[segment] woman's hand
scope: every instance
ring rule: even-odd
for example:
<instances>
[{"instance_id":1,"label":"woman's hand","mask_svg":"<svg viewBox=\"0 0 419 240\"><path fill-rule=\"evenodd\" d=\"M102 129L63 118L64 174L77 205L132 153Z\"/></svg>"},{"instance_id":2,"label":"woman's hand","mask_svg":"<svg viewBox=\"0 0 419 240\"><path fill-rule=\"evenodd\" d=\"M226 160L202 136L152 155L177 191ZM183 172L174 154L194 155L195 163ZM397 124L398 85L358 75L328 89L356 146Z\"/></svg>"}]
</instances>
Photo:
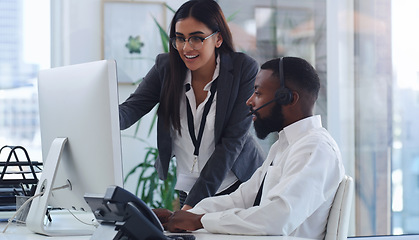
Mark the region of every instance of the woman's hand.
<instances>
[{"instance_id":1,"label":"woman's hand","mask_svg":"<svg viewBox=\"0 0 419 240\"><path fill-rule=\"evenodd\" d=\"M189 205L185 204L182 208L181 210L185 210L185 211L193 208Z\"/></svg>"}]
</instances>

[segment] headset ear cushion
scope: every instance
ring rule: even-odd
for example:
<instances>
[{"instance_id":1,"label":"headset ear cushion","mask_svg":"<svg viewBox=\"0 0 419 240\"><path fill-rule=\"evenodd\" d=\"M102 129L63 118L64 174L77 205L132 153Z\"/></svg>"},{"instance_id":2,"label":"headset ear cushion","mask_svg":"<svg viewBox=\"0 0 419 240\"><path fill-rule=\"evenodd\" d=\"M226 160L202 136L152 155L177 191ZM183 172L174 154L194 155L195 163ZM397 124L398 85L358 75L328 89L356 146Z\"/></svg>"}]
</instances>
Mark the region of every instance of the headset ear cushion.
<instances>
[{"instance_id":1,"label":"headset ear cushion","mask_svg":"<svg viewBox=\"0 0 419 240\"><path fill-rule=\"evenodd\" d=\"M293 99L292 93L289 89L285 87L282 87L278 89L275 94L276 103L280 105L286 105L291 103Z\"/></svg>"}]
</instances>

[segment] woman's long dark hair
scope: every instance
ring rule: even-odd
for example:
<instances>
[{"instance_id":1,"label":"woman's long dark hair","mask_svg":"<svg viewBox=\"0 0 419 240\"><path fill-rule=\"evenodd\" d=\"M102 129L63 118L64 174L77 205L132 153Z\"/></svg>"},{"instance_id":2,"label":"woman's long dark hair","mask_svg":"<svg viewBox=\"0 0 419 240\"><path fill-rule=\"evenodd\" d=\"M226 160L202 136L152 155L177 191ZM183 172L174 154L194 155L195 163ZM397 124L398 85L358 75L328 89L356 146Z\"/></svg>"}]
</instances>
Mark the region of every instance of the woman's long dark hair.
<instances>
[{"instance_id":1,"label":"woman's long dark hair","mask_svg":"<svg viewBox=\"0 0 419 240\"><path fill-rule=\"evenodd\" d=\"M224 15L219 5L213 0L190 0L182 5L176 12L171 22L169 37L175 37L175 26L177 22L188 17L192 17L203 23L214 32L218 30L223 38L223 44L216 50L219 52L233 52L234 48L231 33ZM180 100L183 89L187 69L177 50L169 43L170 67L170 75L164 82L159 109L160 117L163 117L167 127L172 123L173 128L180 133Z\"/></svg>"}]
</instances>

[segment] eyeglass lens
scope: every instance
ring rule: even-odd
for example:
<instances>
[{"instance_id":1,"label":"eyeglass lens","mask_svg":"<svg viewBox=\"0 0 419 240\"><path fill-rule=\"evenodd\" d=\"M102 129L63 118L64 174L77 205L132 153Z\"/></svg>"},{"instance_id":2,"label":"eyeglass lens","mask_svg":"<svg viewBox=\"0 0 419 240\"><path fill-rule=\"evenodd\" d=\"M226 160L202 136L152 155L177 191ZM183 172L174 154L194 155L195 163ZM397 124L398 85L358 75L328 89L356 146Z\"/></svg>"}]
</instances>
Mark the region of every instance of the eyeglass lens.
<instances>
[{"instance_id":1,"label":"eyeglass lens","mask_svg":"<svg viewBox=\"0 0 419 240\"><path fill-rule=\"evenodd\" d=\"M188 41L192 49L197 50L201 49L203 45L203 41L211 37L219 31L217 31L204 38L196 36L192 36L187 39L183 38L184 37L175 37L171 39L172 45L175 49L183 49L186 43L186 40Z\"/></svg>"},{"instance_id":2,"label":"eyeglass lens","mask_svg":"<svg viewBox=\"0 0 419 240\"><path fill-rule=\"evenodd\" d=\"M192 49L193 48L195 50L199 50L203 45L203 39L199 37L190 37L187 41L188 41ZM176 37L175 37L173 42L172 40L172 44L175 49L183 49L185 45L186 42L186 39L185 39L181 37Z\"/></svg>"}]
</instances>

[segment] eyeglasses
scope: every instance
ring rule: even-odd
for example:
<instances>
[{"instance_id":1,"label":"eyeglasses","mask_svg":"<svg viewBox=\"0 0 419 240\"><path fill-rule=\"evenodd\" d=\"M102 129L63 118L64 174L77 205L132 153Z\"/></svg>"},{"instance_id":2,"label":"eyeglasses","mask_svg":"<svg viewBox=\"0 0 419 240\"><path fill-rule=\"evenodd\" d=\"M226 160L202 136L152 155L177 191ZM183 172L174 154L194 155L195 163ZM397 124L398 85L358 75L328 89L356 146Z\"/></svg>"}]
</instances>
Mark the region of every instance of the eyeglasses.
<instances>
[{"instance_id":1,"label":"eyeglasses","mask_svg":"<svg viewBox=\"0 0 419 240\"><path fill-rule=\"evenodd\" d=\"M170 40L173 47L178 50L179 49L183 49L185 45L186 41L188 41L190 45L194 50L198 50L202 48L204 40L205 40L211 37L220 31L215 31L210 35L204 38L202 37L196 36L192 36L187 39L184 38L179 36L173 37Z\"/></svg>"}]
</instances>

